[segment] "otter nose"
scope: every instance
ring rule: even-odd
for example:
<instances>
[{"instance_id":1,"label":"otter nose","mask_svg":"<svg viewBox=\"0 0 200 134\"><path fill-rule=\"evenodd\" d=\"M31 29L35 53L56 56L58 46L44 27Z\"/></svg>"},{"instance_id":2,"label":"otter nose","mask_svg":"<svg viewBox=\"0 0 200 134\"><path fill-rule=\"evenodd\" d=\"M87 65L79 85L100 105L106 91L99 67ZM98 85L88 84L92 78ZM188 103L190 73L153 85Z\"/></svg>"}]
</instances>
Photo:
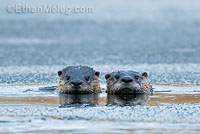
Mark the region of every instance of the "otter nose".
<instances>
[{"instance_id":1,"label":"otter nose","mask_svg":"<svg viewBox=\"0 0 200 134\"><path fill-rule=\"evenodd\" d=\"M133 79L129 77L125 77L120 80L125 83L129 83L133 81Z\"/></svg>"},{"instance_id":2,"label":"otter nose","mask_svg":"<svg viewBox=\"0 0 200 134\"><path fill-rule=\"evenodd\" d=\"M78 86L82 84L82 82L78 80L75 80L70 83L76 86Z\"/></svg>"}]
</instances>

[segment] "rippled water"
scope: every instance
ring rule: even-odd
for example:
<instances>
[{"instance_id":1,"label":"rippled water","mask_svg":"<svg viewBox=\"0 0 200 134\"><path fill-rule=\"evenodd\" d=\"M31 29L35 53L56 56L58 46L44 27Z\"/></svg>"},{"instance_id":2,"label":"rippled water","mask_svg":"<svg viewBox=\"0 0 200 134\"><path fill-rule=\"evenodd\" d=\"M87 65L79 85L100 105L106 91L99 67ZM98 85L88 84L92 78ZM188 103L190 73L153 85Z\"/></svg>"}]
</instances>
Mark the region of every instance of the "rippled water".
<instances>
[{"instance_id":1,"label":"rippled water","mask_svg":"<svg viewBox=\"0 0 200 134\"><path fill-rule=\"evenodd\" d=\"M105 93L100 94L78 95L68 95L70 94L60 95L54 91L47 92L41 89L49 85L21 85L17 86L1 85L0 107L0 121L1 127L0 132L29 133L64 133L62 132L74 133L130 133L134 132L139 133L144 133L148 132L157 133L180 132L185 133L189 132L198 133L200 125L200 111L200 86L191 86L153 85L155 90L153 95L108 95ZM104 89L106 84L101 84Z\"/></svg>"},{"instance_id":2,"label":"rippled water","mask_svg":"<svg viewBox=\"0 0 200 134\"><path fill-rule=\"evenodd\" d=\"M186 0L180 1L176 0L160 1L144 0L140 1L128 0L125 2L121 0L98 1L87 0L67 1L61 0L56 2L52 0L47 1L41 0L30 1L20 0L14 1L5 1L1 3L0 8L0 53L0 133L70 133L171 133L199 133L200 129L200 62L200 14L200 2L193 0ZM150 81L155 89L154 95L124 96L110 96L105 94L80 96L60 95L55 91L48 92L38 89L47 86L55 86L57 82L57 71L69 65L88 65L101 72L100 79L103 90L106 88L104 76L107 73L116 70L134 70L142 72L144 71L148 72ZM73 5L84 5L94 7L94 13L90 14L76 14L67 16L58 14L8 14L5 9L7 5L18 4L20 3L30 5L50 4Z\"/></svg>"}]
</instances>

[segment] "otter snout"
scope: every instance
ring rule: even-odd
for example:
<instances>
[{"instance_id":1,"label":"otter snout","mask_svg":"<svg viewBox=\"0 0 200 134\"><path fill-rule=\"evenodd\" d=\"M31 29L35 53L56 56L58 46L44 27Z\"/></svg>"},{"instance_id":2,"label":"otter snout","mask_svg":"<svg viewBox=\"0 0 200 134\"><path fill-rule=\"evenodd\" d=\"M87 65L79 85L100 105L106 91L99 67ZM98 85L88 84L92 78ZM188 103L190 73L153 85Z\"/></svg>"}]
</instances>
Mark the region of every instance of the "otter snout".
<instances>
[{"instance_id":1,"label":"otter snout","mask_svg":"<svg viewBox=\"0 0 200 134\"><path fill-rule=\"evenodd\" d=\"M133 82L133 79L130 77L123 77L121 80L121 82L128 84L129 83Z\"/></svg>"},{"instance_id":2,"label":"otter snout","mask_svg":"<svg viewBox=\"0 0 200 134\"><path fill-rule=\"evenodd\" d=\"M82 83L82 81L78 80L75 80L71 81L71 84L75 86L80 86Z\"/></svg>"}]
</instances>

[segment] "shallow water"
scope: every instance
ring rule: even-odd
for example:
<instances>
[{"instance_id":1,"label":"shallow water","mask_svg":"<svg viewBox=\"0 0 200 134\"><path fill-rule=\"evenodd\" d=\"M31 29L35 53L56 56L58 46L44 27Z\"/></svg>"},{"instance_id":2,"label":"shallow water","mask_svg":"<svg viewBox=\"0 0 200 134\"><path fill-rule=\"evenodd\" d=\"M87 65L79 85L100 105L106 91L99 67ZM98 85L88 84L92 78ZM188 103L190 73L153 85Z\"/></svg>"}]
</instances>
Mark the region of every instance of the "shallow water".
<instances>
[{"instance_id":1,"label":"shallow water","mask_svg":"<svg viewBox=\"0 0 200 134\"><path fill-rule=\"evenodd\" d=\"M199 133L200 129L200 52L200 14L200 2L193 0L182 0L184 1L172 0L163 1L157 0L140 0L142 1L128 0L125 2L121 0L103 0L99 1L95 0L75 0L70 1L61 0L57 1L49 0L35 0L33 1L19 0L13 1L2 1L0 7L0 54L0 133L78 133L172 133ZM44 91L38 89L48 86L55 86L57 82L57 71L69 65L88 65L101 72L100 76L101 86L105 91L105 74L115 70L134 70L142 72L144 71L148 72L150 81L155 89L153 95L123 96L108 96L104 93L97 95L76 96L66 95L60 95L55 91ZM91 14L79 14L66 16L58 14L8 14L5 9L7 5L15 4L40 5L41 2L45 4L76 5L84 5L93 7L95 12Z\"/></svg>"},{"instance_id":2,"label":"shallow water","mask_svg":"<svg viewBox=\"0 0 200 134\"><path fill-rule=\"evenodd\" d=\"M191 132L198 133L200 125L200 118L196 118L200 116L200 86L167 85L152 85L155 87L155 91L153 95L107 95L106 93L98 94L78 95L62 94L60 95L54 91L47 92L40 89L39 88L48 86L46 85L32 85L4 86L0 86L2 92L0 99L0 121L1 127L0 132L27 133L61 133L65 132L72 133L131 133L144 133L148 132L157 133L181 132L184 133Z\"/></svg>"}]
</instances>

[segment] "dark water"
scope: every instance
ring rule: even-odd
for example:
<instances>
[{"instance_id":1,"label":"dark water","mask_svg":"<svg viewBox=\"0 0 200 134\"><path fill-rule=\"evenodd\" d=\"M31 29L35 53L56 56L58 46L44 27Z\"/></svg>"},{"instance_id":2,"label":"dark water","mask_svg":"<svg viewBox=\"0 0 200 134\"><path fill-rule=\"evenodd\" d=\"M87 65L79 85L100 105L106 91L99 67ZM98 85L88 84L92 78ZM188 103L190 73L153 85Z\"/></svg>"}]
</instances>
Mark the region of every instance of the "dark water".
<instances>
[{"instance_id":1,"label":"dark water","mask_svg":"<svg viewBox=\"0 0 200 134\"><path fill-rule=\"evenodd\" d=\"M65 132L72 133L149 133L169 133L174 132L187 133L189 132L198 133L200 126L200 112L199 98L200 88L198 85L200 82L200 21L200 3L194 0L176 1L154 1L150 0L134 1L129 0L125 2L120 0L98 1L85 0L69 1L33 1L18 0L16 1L3 1L0 6L0 106L0 133L61 133ZM149 78L154 87L156 92L153 96L144 97L139 97L139 103L134 99L129 98L131 104L124 106L124 101L113 101L120 97L109 100L104 92L98 97L94 97L95 105L74 106L60 107L59 96L56 92L44 92L38 91L39 87L52 85L56 85L57 81L57 71L69 65L88 65L101 72L100 79L102 88L106 88L105 83L104 75L109 72L116 70L136 70L141 72L146 71L149 73ZM6 6L14 4L40 5L45 4L74 6L79 5L89 6L94 8L93 14L72 14L67 16L60 14L10 14L6 12ZM108 101L111 105L107 105Z\"/></svg>"},{"instance_id":2,"label":"dark water","mask_svg":"<svg viewBox=\"0 0 200 134\"><path fill-rule=\"evenodd\" d=\"M121 14L115 15L118 10L114 8L106 14L114 17L107 17L105 13L108 9L100 5L87 1L88 5L96 9L94 13L90 15L73 15L67 16L63 15L39 14L9 14L4 11L1 15L0 26L1 33L0 34L0 81L1 84L47 84L56 83L56 71L66 66L71 65L89 65L102 72L103 75L108 72L119 69L132 69L140 71L145 71L149 72L153 83L177 83L198 84L200 81L200 71L199 67L200 59L200 41L199 36L200 32L200 16L197 14L199 9L197 5L186 1L182 3L169 1L152 3L150 9L145 8L149 1L135 2L130 1L126 4L122 5ZM132 2L132 7L129 12L124 9L124 5L128 6ZM2 11L8 5L13 3L5 2L2 7ZM114 5L117 7L121 5L121 0ZM137 12L142 14L136 17ZM112 2L107 3L112 5Z\"/></svg>"}]
</instances>

